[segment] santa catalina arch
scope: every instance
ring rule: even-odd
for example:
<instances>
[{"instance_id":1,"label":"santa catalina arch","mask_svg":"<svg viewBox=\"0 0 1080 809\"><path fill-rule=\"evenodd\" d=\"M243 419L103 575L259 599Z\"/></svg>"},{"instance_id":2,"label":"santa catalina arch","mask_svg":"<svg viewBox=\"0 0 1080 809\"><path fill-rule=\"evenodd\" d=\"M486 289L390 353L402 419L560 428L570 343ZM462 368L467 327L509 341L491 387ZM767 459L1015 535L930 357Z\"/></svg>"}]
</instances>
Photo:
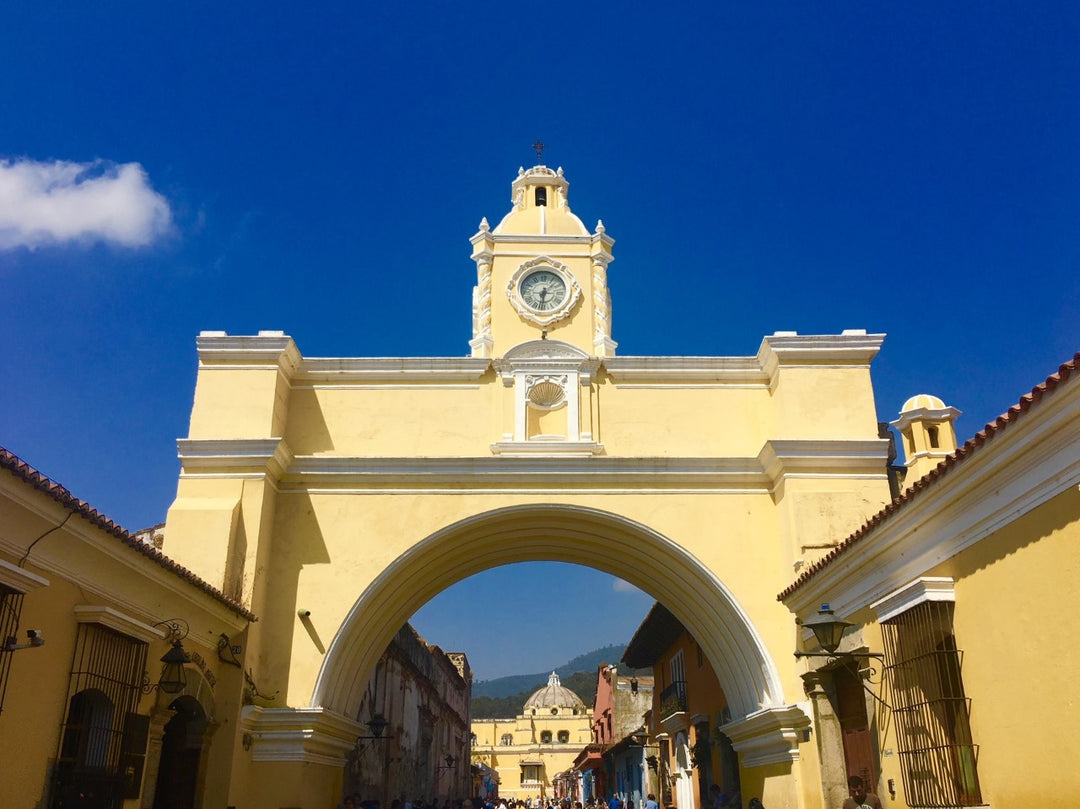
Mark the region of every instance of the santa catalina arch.
<instances>
[{"instance_id":1,"label":"santa catalina arch","mask_svg":"<svg viewBox=\"0 0 1080 809\"><path fill-rule=\"evenodd\" d=\"M685 625L709 657L732 710L726 732L737 750L746 794L760 795L766 805L812 805L810 778L802 778L809 710L793 652L797 640L789 612L775 597L797 574L888 501L888 439L879 437L869 370L883 337L859 331L809 336L781 332L764 338L756 355L743 357L621 357L611 331L613 304L607 283L614 242L600 222L590 231L570 210L564 173L536 165L511 182L511 209L494 229L484 219L471 241L475 277L462 273L458 301L474 326L466 357L309 358L281 331L242 336L207 331L198 337L199 372L188 437L179 441L182 472L166 526L166 553L258 615L244 639L244 665L259 692L276 696L217 734L234 737L232 760L210 764L228 770L229 806L334 806L346 754L365 727L358 713L365 682L386 645L411 614L434 595L470 575L504 564L542 560L571 562L609 571L655 596ZM663 268L663 282L690 288L672 268ZM411 318L426 304L420 297L409 305Z\"/></svg>"}]
</instances>

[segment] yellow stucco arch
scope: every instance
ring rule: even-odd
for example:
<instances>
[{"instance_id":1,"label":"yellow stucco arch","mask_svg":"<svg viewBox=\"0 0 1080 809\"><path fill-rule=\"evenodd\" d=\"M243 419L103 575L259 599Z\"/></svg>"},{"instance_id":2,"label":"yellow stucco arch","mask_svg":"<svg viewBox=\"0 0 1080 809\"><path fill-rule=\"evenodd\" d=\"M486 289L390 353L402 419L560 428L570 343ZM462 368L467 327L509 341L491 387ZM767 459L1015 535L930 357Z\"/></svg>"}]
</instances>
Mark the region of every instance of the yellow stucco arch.
<instances>
[{"instance_id":1,"label":"yellow stucco arch","mask_svg":"<svg viewBox=\"0 0 1080 809\"><path fill-rule=\"evenodd\" d=\"M683 547L643 525L610 512L579 506L540 504L501 508L465 518L428 536L403 553L374 579L353 605L329 647L315 683L310 704L355 719L369 675L396 631L418 608L440 592L467 577L498 566L529 561L559 561L596 568L619 577L659 599L688 628L712 663L735 716L744 716L786 704L777 669L753 623L722 581Z\"/></svg>"}]
</instances>

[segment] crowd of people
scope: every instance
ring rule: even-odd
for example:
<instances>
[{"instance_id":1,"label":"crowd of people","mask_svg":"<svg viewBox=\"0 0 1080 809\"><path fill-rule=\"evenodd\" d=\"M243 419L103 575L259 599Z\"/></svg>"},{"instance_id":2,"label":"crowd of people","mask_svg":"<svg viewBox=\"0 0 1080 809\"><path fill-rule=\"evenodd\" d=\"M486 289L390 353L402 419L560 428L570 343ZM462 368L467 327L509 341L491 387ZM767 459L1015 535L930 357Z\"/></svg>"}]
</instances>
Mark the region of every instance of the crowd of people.
<instances>
[{"instance_id":1,"label":"crowd of people","mask_svg":"<svg viewBox=\"0 0 1080 809\"><path fill-rule=\"evenodd\" d=\"M584 803L567 798L555 799L540 798L512 799L497 798L487 799L480 797L438 800L419 798L414 800L394 799L388 809L635 809L634 800L622 801L618 796L613 795L608 799L589 797ZM723 793L715 783L711 788L707 809L742 809L741 796L737 790L730 794ZM339 809L381 809L380 800L363 799L359 794L346 795ZM650 793L640 809L660 809L655 797ZM763 809L760 802L753 798L748 809ZM880 803L870 803L870 809L880 809ZM853 792L852 797L864 797ZM876 797L870 795L871 800L876 801Z\"/></svg>"}]
</instances>

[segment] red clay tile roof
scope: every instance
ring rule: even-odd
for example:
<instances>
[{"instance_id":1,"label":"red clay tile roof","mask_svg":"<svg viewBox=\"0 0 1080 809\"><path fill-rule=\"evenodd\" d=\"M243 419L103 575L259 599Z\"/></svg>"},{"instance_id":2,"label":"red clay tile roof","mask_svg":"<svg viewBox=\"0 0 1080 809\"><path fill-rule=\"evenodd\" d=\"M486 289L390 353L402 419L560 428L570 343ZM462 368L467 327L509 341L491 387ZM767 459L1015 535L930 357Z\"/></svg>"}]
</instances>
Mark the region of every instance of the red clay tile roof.
<instances>
[{"instance_id":1,"label":"red clay tile roof","mask_svg":"<svg viewBox=\"0 0 1080 809\"><path fill-rule=\"evenodd\" d=\"M807 568L795 582L777 596L778 601L785 600L835 559L849 550L900 509L906 505L998 434L1014 423L1045 396L1050 394L1063 382L1080 370L1080 351L1060 366L1057 371L1022 397L1018 402L982 429L928 473L912 485L820 560Z\"/></svg>"},{"instance_id":2,"label":"red clay tile roof","mask_svg":"<svg viewBox=\"0 0 1080 809\"><path fill-rule=\"evenodd\" d=\"M175 574L230 608L238 615L250 621L257 621L257 617L238 602L228 597L190 571L170 559L151 545L138 540L135 536L82 500L78 499L68 490L35 469L5 448L0 447L0 468L8 470L16 477L37 489L107 533L115 537L127 546L149 558L165 569Z\"/></svg>"}]
</instances>

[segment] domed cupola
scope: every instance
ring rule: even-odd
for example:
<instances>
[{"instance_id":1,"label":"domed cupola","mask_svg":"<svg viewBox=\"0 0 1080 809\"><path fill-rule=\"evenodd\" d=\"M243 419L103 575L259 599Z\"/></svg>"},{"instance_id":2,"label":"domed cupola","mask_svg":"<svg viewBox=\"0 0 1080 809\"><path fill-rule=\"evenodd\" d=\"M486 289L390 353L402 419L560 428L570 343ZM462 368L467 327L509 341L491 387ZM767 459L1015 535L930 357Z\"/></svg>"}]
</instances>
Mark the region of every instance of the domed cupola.
<instances>
[{"instance_id":1,"label":"domed cupola","mask_svg":"<svg viewBox=\"0 0 1080 809\"><path fill-rule=\"evenodd\" d=\"M926 394L919 394L908 399L903 405L898 419L889 424L902 435L907 470L904 483L909 486L927 474L957 449L954 421L961 413L958 409L948 406L938 397Z\"/></svg>"},{"instance_id":2,"label":"domed cupola","mask_svg":"<svg viewBox=\"0 0 1080 809\"><path fill-rule=\"evenodd\" d=\"M512 209L493 230L496 235L521 234L586 237L590 234L579 218L573 214L567 200L569 183L565 178L561 167L555 170L543 165L537 165L527 170L519 168L518 175L512 184Z\"/></svg>"},{"instance_id":3,"label":"domed cupola","mask_svg":"<svg viewBox=\"0 0 1080 809\"><path fill-rule=\"evenodd\" d=\"M562 686L556 673L552 672L546 686L539 689L531 695L524 705L523 712L526 716L535 713L560 713L578 714L586 712L586 707L583 701L571 690Z\"/></svg>"}]
</instances>

